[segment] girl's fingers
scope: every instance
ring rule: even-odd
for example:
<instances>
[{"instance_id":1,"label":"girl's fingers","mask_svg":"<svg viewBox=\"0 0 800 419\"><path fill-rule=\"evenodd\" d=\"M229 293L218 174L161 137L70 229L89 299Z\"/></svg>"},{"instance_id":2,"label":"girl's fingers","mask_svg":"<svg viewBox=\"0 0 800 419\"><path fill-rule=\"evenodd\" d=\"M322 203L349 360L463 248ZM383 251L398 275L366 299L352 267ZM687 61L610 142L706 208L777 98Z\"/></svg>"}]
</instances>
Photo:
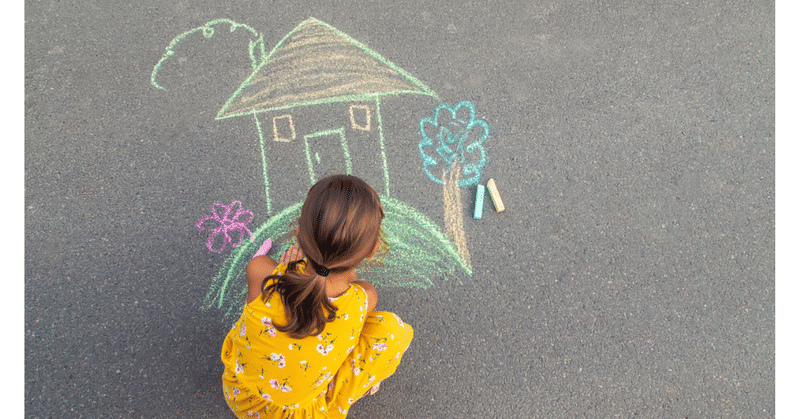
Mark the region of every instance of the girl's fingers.
<instances>
[{"instance_id":1,"label":"girl's fingers","mask_svg":"<svg viewBox=\"0 0 800 419\"><path fill-rule=\"evenodd\" d=\"M303 253L298 244L293 244L282 254L280 258L279 263L286 265L290 262L302 259L303 257Z\"/></svg>"}]
</instances>

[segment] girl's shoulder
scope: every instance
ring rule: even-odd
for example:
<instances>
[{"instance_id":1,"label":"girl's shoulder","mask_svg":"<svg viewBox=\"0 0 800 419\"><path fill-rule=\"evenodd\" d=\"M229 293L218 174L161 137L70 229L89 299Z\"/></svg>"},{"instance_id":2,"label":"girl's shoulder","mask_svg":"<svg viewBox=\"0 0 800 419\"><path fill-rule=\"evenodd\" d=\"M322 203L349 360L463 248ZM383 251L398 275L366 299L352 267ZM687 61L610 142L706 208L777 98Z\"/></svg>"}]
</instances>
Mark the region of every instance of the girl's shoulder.
<instances>
[{"instance_id":1,"label":"girl's shoulder","mask_svg":"<svg viewBox=\"0 0 800 419\"><path fill-rule=\"evenodd\" d=\"M248 286L247 303L249 303L253 301L261 295L262 287L264 283L264 279L268 276L285 270L285 266L279 264L274 260L267 256L260 256L252 259L248 264L246 271L246 277ZM283 270L279 269L283 266Z\"/></svg>"},{"instance_id":2,"label":"girl's shoulder","mask_svg":"<svg viewBox=\"0 0 800 419\"><path fill-rule=\"evenodd\" d=\"M344 306L352 304L354 308L360 311L366 310L368 312L375 308L377 301L377 294L374 287L367 282L358 280L352 283L347 291L339 297L332 299L332 302L337 302Z\"/></svg>"}]
</instances>

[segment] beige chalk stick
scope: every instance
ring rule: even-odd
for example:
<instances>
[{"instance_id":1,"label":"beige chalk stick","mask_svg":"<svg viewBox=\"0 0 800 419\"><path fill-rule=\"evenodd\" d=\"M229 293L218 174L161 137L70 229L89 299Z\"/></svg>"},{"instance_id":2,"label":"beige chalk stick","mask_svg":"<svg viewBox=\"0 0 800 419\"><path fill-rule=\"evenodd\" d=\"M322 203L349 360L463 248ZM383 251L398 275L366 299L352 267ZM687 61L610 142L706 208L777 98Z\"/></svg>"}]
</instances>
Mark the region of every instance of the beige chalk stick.
<instances>
[{"instance_id":1,"label":"beige chalk stick","mask_svg":"<svg viewBox=\"0 0 800 419\"><path fill-rule=\"evenodd\" d=\"M489 190L490 196L495 207L497 212L501 212L505 210L505 208L496 186L494 179L490 179L487 183L487 189Z\"/></svg>"}]
</instances>

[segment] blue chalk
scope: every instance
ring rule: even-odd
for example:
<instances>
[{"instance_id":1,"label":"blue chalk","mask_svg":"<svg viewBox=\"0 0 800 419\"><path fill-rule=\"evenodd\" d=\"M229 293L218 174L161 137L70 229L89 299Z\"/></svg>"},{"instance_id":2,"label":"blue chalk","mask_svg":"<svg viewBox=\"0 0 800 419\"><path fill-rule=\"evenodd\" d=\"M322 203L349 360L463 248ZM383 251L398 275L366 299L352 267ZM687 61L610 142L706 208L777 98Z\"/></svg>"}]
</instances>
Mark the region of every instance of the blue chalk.
<instances>
[{"instance_id":1,"label":"blue chalk","mask_svg":"<svg viewBox=\"0 0 800 419\"><path fill-rule=\"evenodd\" d=\"M482 184L478 184L476 194L475 206L473 218L479 221L482 217L484 202L485 188Z\"/></svg>"}]
</instances>

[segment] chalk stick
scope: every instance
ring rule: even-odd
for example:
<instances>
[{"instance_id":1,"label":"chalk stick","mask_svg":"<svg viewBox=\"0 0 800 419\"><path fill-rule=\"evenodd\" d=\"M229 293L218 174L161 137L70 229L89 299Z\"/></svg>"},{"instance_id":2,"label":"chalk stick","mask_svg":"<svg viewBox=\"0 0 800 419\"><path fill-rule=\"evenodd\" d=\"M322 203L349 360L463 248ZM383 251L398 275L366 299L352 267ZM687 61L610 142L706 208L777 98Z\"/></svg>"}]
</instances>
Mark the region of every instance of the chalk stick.
<instances>
[{"instance_id":1,"label":"chalk stick","mask_svg":"<svg viewBox=\"0 0 800 419\"><path fill-rule=\"evenodd\" d=\"M487 183L487 187L489 191L491 199L493 202L497 212L501 212L505 210L503 203L496 186L494 179L490 179Z\"/></svg>"},{"instance_id":2,"label":"chalk stick","mask_svg":"<svg viewBox=\"0 0 800 419\"><path fill-rule=\"evenodd\" d=\"M270 249L272 245L271 239L269 237L260 247L253 256L253 258L260 256L266 255Z\"/></svg>"},{"instance_id":3,"label":"chalk stick","mask_svg":"<svg viewBox=\"0 0 800 419\"><path fill-rule=\"evenodd\" d=\"M477 186L476 197L475 201L474 216L473 214L474 219L479 220L482 218L482 215L484 203L485 187L479 184Z\"/></svg>"}]
</instances>

